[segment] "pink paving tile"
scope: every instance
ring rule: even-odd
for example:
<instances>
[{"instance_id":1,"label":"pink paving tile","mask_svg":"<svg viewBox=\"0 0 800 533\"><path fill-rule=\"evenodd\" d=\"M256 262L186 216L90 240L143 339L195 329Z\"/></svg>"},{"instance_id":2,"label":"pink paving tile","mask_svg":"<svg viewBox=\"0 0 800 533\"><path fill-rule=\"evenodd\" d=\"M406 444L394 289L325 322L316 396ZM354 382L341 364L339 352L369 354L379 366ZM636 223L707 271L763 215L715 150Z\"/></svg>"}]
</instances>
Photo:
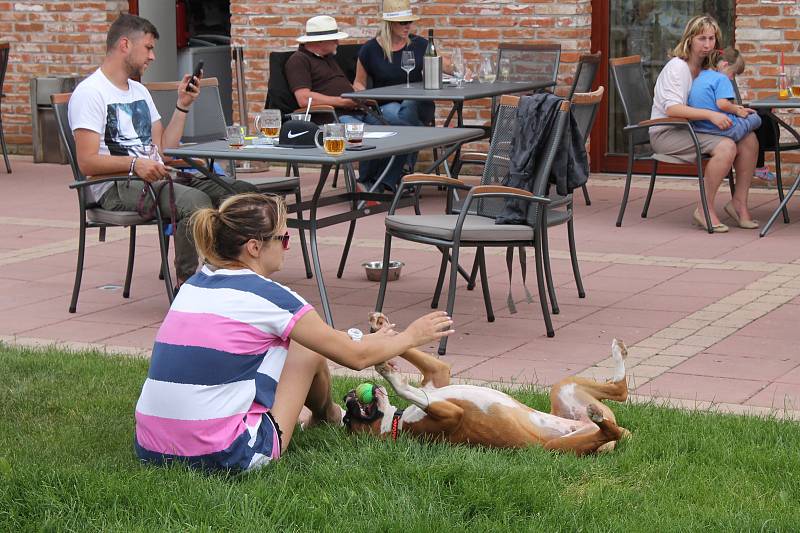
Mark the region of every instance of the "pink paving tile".
<instances>
[{"instance_id":1,"label":"pink paving tile","mask_svg":"<svg viewBox=\"0 0 800 533\"><path fill-rule=\"evenodd\" d=\"M136 348L140 348L148 350L152 349L158 329L157 327L144 327L121 334L106 338L103 342L108 345L115 346L122 346Z\"/></svg>"},{"instance_id":2,"label":"pink paving tile","mask_svg":"<svg viewBox=\"0 0 800 533\"><path fill-rule=\"evenodd\" d=\"M670 370L670 372L706 376L764 381L774 381L799 365L796 361L766 360L759 358L703 353L694 356Z\"/></svg>"},{"instance_id":3,"label":"pink paving tile","mask_svg":"<svg viewBox=\"0 0 800 533\"><path fill-rule=\"evenodd\" d=\"M447 350L457 354L484 357L493 357L518 347L524 343L521 339L495 336L479 335L474 335L467 331L462 332L457 326L456 332L449 337L447 346ZM435 353L438 347L438 343L432 343L419 348L430 353ZM544 328L541 335L544 336Z\"/></svg>"},{"instance_id":4,"label":"pink paving tile","mask_svg":"<svg viewBox=\"0 0 800 533\"><path fill-rule=\"evenodd\" d=\"M498 359L510 360L514 359L524 361L552 361L575 365L590 366L610 356L610 344L596 343L592 344L575 342L560 343L557 338L538 338L528 342L521 346L498 356Z\"/></svg>"},{"instance_id":5,"label":"pink paving tile","mask_svg":"<svg viewBox=\"0 0 800 533\"><path fill-rule=\"evenodd\" d=\"M781 340L769 338L751 337L739 334L735 334L724 339L706 350L707 353L735 355L767 360L800 361L800 351L798 351L796 344L791 344Z\"/></svg>"},{"instance_id":6,"label":"pink paving tile","mask_svg":"<svg viewBox=\"0 0 800 533\"><path fill-rule=\"evenodd\" d=\"M565 377L577 373L587 365L550 361L525 361L517 359L509 359L493 358L459 374L457 377L481 380L494 381L500 381L511 384L529 384L541 386L548 386Z\"/></svg>"},{"instance_id":7,"label":"pink paving tile","mask_svg":"<svg viewBox=\"0 0 800 533\"><path fill-rule=\"evenodd\" d=\"M628 297L623 299L619 302L619 306L631 309L671 311L678 311L686 313L688 315L709 305L717 301L718 298L707 296L681 296L657 294L649 294L645 292Z\"/></svg>"},{"instance_id":8,"label":"pink paving tile","mask_svg":"<svg viewBox=\"0 0 800 533\"><path fill-rule=\"evenodd\" d=\"M642 294L653 295L693 296L698 294L698 282L689 282L669 280L655 286L647 290ZM739 285L705 282L703 282L702 295L713 297L720 299L740 290Z\"/></svg>"},{"instance_id":9,"label":"pink paving tile","mask_svg":"<svg viewBox=\"0 0 800 533\"><path fill-rule=\"evenodd\" d=\"M583 318L581 322L587 324L598 324L610 326L639 326L658 330L666 327L670 325L684 317L685 313L677 311L645 310L624 309L624 302L619 303L621 304L599 310Z\"/></svg>"},{"instance_id":10,"label":"pink paving tile","mask_svg":"<svg viewBox=\"0 0 800 533\"><path fill-rule=\"evenodd\" d=\"M774 380L783 383L793 384L800 385L800 364L792 370L779 377Z\"/></svg>"},{"instance_id":11,"label":"pink paving tile","mask_svg":"<svg viewBox=\"0 0 800 533\"><path fill-rule=\"evenodd\" d=\"M767 385L768 381L763 381L702 376L673 373L669 372L661 375L644 385L636 389L636 393L659 397L728 403L743 403Z\"/></svg>"},{"instance_id":12,"label":"pink paving tile","mask_svg":"<svg viewBox=\"0 0 800 533\"><path fill-rule=\"evenodd\" d=\"M797 316L793 319L787 319L782 317L774 311L752 322L737 332L738 335L767 338L794 344L800 343L800 328L797 327Z\"/></svg>"},{"instance_id":13,"label":"pink paving tile","mask_svg":"<svg viewBox=\"0 0 800 533\"><path fill-rule=\"evenodd\" d=\"M664 281L684 274L686 270L682 268L674 267L643 265L619 264L609 264L600 274L604 276L619 277L626 279L640 279L660 281Z\"/></svg>"},{"instance_id":14,"label":"pink paving tile","mask_svg":"<svg viewBox=\"0 0 800 533\"><path fill-rule=\"evenodd\" d=\"M141 328L126 324L102 323L72 319L20 332L21 336L38 338L51 339L58 341L73 341L96 342Z\"/></svg>"},{"instance_id":15,"label":"pink paving tile","mask_svg":"<svg viewBox=\"0 0 800 533\"><path fill-rule=\"evenodd\" d=\"M767 386L762 390L746 401L747 404L774 408L780 410L786 409L795 410L800 409L800 384L774 383Z\"/></svg>"},{"instance_id":16,"label":"pink paving tile","mask_svg":"<svg viewBox=\"0 0 800 533\"><path fill-rule=\"evenodd\" d=\"M652 288L658 284L658 280L642 278L629 278L623 277L602 275L604 271L600 271L602 272L583 278L584 285L587 292L597 289L615 292L625 294L632 294L641 292Z\"/></svg>"},{"instance_id":17,"label":"pink paving tile","mask_svg":"<svg viewBox=\"0 0 800 533\"><path fill-rule=\"evenodd\" d=\"M606 325L583 323L573 323L557 329L555 332L555 338L562 338L569 339L569 342L576 342L592 344L603 344L610 346L611 341L615 338L624 339L628 345L633 345L643 339L653 334L658 328L627 325Z\"/></svg>"},{"instance_id":18,"label":"pink paving tile","mask_svg":"<svg viewBox=\"0 0 800 533\"><path fill-rule=\"evenodd\" d=\"M688 270L673 278L674 281L678 281L692 283L727 283L739 285L745 285L757 280L766 275L766 272L756 272L729 270L719 270L697 268Z\"/></svg>"}]
</instances>

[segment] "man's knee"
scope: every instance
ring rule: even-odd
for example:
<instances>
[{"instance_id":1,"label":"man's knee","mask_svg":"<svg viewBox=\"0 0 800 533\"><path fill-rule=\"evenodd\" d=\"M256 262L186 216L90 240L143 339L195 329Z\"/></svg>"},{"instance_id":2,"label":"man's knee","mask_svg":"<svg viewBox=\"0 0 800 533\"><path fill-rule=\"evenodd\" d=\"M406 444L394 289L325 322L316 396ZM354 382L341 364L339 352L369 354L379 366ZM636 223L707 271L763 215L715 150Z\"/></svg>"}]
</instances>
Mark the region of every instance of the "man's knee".
<instances>
[{"instance_id":1,"label":"man's knee","mask_svg":"<svg viewBox=\"0 0 800 533\"><path fill-rule=\"evenodd\" d=\"M179 184L175 184L175 204L180 218L189 217L195 210L213 207L212 199L204 192L192 187L184 186Z\"/></svg>"},{"instance_id":2,"label":"man's knee","mask_svg":"<svg viewBox=\"0 0 800 533\"><path fill-rule=\"evenodd\" d=\"M230 184L236 193L242 193L257 192L257 187L253 184L249 182L237 179L230 183Z\"/></svg>"}]
</instances>

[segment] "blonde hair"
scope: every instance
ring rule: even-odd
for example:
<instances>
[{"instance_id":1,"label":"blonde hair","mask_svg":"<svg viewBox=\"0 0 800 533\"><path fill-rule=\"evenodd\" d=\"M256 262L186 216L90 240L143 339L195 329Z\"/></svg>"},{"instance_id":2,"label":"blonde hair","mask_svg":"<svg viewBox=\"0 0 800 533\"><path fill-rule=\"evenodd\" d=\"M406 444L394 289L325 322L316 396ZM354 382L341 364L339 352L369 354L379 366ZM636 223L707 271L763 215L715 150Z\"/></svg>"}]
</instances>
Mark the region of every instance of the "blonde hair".
<instances>
[{"instance_id":1,"label":"blonde hair","mask_svg":"<svg viewBox=\"0 0 800 533\"><path fill-rule=\"evenodd\" d=\"M391 21L382 20L376 35L376 40L382 49L386 58L390 63L392 60L392 56L393 52L392 41ZM406 38L406 45L410 44L410 39Z\"/></svg>"},{"instance_id":2,"label":"blonde hair","mask_svg":"<svg viewBox=\"0 0 800 533\"><path fill-rule=\"evenodd\" d=\"M740 75L744 70L746 65L744 58L738 49L732 47L728 47L723 50L715 50L712 56L712 63L718 71L720 62L725 61L728 65L724 68L731 69L734 75Z\"/></svg>"},{"instance_id":3,"label":"blonde hair","mask_svg":"<svg viewBox=\"0 0 800 533\"><path fill-rule=\"evenodd\" d=\"M245 243L250 239L267 240L285 227L287 218L286 205L281 197L256 193L244 193L231 196L222 202L219 209L209 208L200 209L192 215L190 223L196 248L203 261L218 268L242 267L238 258Z\"/></svg>"},{"instance_id":4,"label":"blonde hair","mask_svg":"<svg viewBox=\"0 0 800 533\"><path fill-rule=\"evenodd\" d=\"M721 38L721 30L717 21L709 15L700 15L692 18L686 25L681 38L679 42L671 52L671 57L676 57L688 61L691 49L691 42L694 37L702 33L709 28L714 29L716 46L720 46ZM713 65L710 54L703 62L701 68L706 69Z\"/></svg>"}]
</instances>

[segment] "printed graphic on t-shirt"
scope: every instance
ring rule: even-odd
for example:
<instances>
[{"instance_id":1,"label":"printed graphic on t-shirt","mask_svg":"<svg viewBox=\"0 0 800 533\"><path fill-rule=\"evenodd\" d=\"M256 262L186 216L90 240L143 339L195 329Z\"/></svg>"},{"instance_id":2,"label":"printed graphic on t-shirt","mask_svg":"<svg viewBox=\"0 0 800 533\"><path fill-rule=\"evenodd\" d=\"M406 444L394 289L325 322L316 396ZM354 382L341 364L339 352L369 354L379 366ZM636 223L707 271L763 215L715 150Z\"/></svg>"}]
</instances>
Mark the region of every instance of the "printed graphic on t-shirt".
<instances>
[{"instance_id":1,"label":"printed graphic on t-shirt","mask_svg":"<svg viewBox=\"0 0 800 533\"><path fill-rule=\"evenodd\" d=\"M151 123L150 109L144 99L128 103L113 103L107 105L107 117L105 131L105 143L111 155L140 155L142 147L152 144Z\"/></svg>"}]
</instances>

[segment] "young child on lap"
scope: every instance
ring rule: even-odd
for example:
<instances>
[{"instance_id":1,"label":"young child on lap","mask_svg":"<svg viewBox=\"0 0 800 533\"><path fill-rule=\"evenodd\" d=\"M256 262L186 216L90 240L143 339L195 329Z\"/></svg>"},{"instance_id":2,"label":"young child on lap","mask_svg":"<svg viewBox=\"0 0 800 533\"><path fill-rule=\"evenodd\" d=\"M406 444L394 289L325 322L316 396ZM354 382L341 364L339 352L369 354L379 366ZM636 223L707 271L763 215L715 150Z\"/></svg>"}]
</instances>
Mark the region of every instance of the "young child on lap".
<instances>
[{"instance_id":1,"label":"young child on lap","mask_svg":"<svg viewBox=\"0 0 800 533\"><path fill-rule=\"evenodd\" d=\"M755 110L744 107L735 103L735 94L732 82L733 78L744 71L745 65L744 58L737 49L729 47L722 51L714 52L718 55L712 62L716 68L701 71L692 83L688 99L688 105L695 108L699 108L727 113L733 124L729 128L722 130L709 121L692 121L692 127L696 132L701 133L725 136L731 138L734 142L738 142L748 134L761 126L761 120Z\"/></svg>"}]
</instances>

